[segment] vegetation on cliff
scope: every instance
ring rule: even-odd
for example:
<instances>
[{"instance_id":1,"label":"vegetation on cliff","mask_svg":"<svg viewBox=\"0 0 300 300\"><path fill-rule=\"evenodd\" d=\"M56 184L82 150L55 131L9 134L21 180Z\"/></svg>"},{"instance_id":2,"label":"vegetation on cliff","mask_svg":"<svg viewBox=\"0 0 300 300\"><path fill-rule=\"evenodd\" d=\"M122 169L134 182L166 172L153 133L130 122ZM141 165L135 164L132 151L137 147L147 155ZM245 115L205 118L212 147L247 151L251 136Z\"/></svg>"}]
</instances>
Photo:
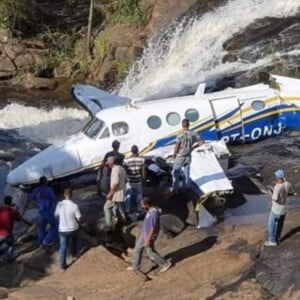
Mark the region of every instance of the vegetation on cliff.
<instances>
[{"instance_id":1,"label":"vegetation on cliff","mask_svg":"<svg viewBox=\"0 0 300 300\"><path fill-rule=\"evenodd\" d=\"M94 0L90 48L87 44L87 29L89 14L90 0L54 0L50 2L46 0L2 0L0 4L0 28L8 30L13 37L38 40L43 43L43 48L47 50L43 54L42 63L18 71L18 76L24 72L31 72L38 76L49 77L79 77L95 79L108 84L123 79L132 61L136 58L136 54L141 52L142 46L139 42L139 50L135 49L134 37L125 38L125 43L130 42L121 51L117 51L118 46L124 44L120 35L114 33L121 28L123 32L141 29L148 21L151 9L150 1L141 3L137 0L110 0L104 1ZM117 35L119 45L114 46ZM126 54L127 50L133 54Z\"/></svg>"}]
</instances>

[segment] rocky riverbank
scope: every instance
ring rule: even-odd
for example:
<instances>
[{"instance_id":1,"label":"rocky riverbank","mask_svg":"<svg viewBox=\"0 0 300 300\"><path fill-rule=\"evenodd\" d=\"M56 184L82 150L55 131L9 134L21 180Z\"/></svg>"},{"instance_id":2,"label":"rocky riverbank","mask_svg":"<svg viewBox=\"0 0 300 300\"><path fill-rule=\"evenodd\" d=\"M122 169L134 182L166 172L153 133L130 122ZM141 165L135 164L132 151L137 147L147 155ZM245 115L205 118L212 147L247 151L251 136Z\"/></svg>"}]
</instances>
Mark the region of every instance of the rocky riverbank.
<instances>
[{"instance_id":1,"label":"rocky riverbank","mask_svg":"<svg viewBox=\"0 0 300 300\"><path fill-rule=\"evenodd\" d=\"M112 233L101 231L103 199L96 193L93 176L86 177L73 181L75 199L80 206L84 216L83 225L84 230L80 241L81 257L63 274L59 271L57 246L47 253L37 249L35 226L29 228L27 233L19 239L17 248L19 256L15 263L0 268L0 290L10 299L65 299L69 296L79 299L146 299L154 296L164 299L217 299L221 300L238 299L260 300L267 299L298 299L300 288L298 277L299 212L299 208L292 208L286 220L282 242L277 248L263 248L263 243L266 237L266 225L252 222L247 225L236 223L220 222L214 227L200 230L192 226L195 215L192 202L193 196L186 194L175 198L170 195L168 189L146 188L145 193L151 195L163 210L162 221L162 229L157 245L160 252L167 257L172 258L174 265L167 273L159 275L151 262L145 259L142 270L152 279L146 282L138 275L125 270L128 264L122 259L122 253L128 248L132 248L139 231L140 223L125 227L122 232ZM274 170L279 167L284 168L290 181L294 183L299 193L298 173L300 164L299 147L299 137L268 139L268 140L255 144L232 148L234 162L262 167L260 173L264 179L263 184L272 184ZM250 187L251 181L238 179L234 184L236 191L234 195L227 197L227 207L239 205L239 200L243 193L255 193L259 197L259 188L254 189ZM224 205L218 208L219 217L224 218ZM97 240L97 246L92 244Z\"/></svg>"}]
</instances>

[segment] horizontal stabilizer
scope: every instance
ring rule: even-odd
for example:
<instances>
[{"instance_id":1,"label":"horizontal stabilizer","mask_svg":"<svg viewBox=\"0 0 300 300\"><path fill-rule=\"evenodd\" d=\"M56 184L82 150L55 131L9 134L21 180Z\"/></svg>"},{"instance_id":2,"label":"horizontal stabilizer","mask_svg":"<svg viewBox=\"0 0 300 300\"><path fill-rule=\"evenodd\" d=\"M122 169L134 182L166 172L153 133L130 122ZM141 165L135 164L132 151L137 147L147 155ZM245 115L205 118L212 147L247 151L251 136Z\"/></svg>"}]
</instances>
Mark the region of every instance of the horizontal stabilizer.
<instances>
[{"instance_id":1,"label":"horizontal stabilizer","mask_svg":"<svg viewBox=\"0 0 300 300\"><path fill-rule=\"evenodd\" d=\"M104 109L110 108L112 107L125 105L131 102L131 99L125 97L121 97L104 91L95 87L90 85L85 85L77 84L73 86L72 93L76 100L92 115L96 115L100 111Z\"/></svg>"}]
</instances>

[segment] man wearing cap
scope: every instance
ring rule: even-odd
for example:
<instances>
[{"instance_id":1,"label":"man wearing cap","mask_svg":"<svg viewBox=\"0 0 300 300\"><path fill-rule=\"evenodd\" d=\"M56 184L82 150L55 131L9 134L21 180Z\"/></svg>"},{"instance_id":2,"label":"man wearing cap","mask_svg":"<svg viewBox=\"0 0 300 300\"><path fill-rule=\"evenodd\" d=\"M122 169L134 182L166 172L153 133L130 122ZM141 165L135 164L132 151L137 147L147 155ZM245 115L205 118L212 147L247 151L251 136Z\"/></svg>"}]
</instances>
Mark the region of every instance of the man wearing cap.
<instances>
[{"instance_id":1,"label":"man wearing cap","mask_svg":"<svg viewBox=\"0 0 300 300\"><path fill-rule=\"evenodd\" d=\"M280 169L275 172L276 183L273 190L271 194L272 200L272 206L269 218L268 225L268 241L265 242L265 246L275 246L279 243L281 234L283 227L284 222L287 211L286 203L289 194L294 194L291 184L285 180L285 176L284 171Z\"/></svg>"},{"instance_id":2,"label":"man wearing cap","mask_svg":"<svg viewBox=\"0 0 300 300\"><path fill-rule=\"evenodd\" d=\"M122 165L125 157L122 153L119 152L120 144L121 143L117 140L112 141L112 146L113 150L106 153L98 171L96 181L97 179L97 187L99 195L102 191L105 194L107 194L109 190L110 186L110 179L111 169L106 166L108 158L110 157L114 157L118 160L120 165Z\"/></svg>"},{"instance_id":3,"label":"man wearing cap","mask_svg":"<svg viewBox=\"0 0 300 300\"><path fill-rule=\"evenodd\" d=\"M183 132L178 135L173 157L175 158L173 169L173 192L176 194L179 190L179 180L182 169L185 177L184 182L183 188L189 188L190 184L190 172L191 154L193 145L197 142L201 145L205 142L201 137L199 137L197 133L192 131L189 129L190 123L188 119L184 119L182 122L182 126Z\"/></svg>"}]
</instances>

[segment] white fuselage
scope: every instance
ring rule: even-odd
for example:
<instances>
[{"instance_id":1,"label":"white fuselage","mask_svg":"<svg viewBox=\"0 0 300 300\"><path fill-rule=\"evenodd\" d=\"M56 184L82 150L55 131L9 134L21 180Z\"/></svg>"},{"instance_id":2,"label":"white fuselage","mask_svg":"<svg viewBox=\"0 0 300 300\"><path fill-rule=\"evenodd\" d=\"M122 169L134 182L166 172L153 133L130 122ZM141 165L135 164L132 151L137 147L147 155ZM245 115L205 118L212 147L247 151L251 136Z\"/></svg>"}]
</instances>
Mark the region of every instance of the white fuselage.
<instances>
[{"instance_id":1,"label":"white fuselage","mask_svg":"<svg viewBox=\"0 0 300 300\"><path fill-rule=\"evenodd\" d=\"M280 135L284 129L299 129L300 125L299 116L300 85L299 80L283 77L276 77L281 90L274 89L265 84L261 84L239 89L228 89L224 91L208 94L201 93L200 88L195 95L139 102L107 108L94 113L93 118L81 132L71 137L65 142L57 145L53 145L31 158L15 169L11 171L7 178L7 182L13 185L36 183L41 176L46 176L50 179L56 179L74 174L97 167L101 162L106 152L110 151L113 140L117 140L121 143L120 152L128 153L132 145L137 145L143 154L158 147L163 147L175 143L176 137L181 129L181 122L185 117L191 120L191 129L196 131L206 139L215 140L222 139L227 142L239 143L255 141L270 136Z\"/></svg>"}]
</instances>

